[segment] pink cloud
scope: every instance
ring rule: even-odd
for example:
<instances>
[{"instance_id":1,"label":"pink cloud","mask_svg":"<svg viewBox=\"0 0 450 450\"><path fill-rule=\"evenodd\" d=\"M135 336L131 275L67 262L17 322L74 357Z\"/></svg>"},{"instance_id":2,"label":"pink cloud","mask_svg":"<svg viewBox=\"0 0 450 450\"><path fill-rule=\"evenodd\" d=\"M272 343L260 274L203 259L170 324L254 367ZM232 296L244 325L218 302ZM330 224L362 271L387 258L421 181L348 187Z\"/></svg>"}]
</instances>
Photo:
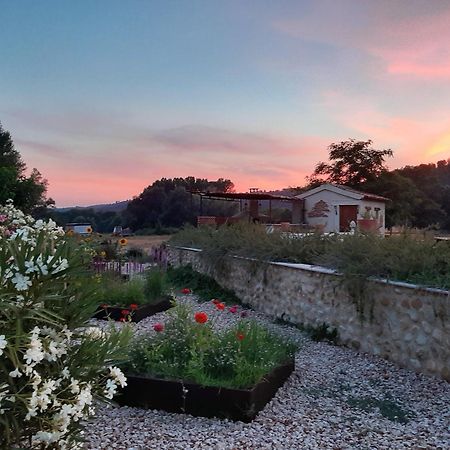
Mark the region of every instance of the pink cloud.
<instances>
[{"instance_id":1,"label":"pink cloud","mask_svg":"<svg viewBox=\"0 0 450 450\"><path fill-rule=\"evenodd\" d=\"M272 27L282 33L304 40L323 43L336 47L360 50L379 60L378 71L393 76L401 76L426 80L438 80L450 77L450 66L448 62L450 58L450 7L444 3L437 4L430 1L427 9L414 14L406 9L403 2L396 3L374 2L364 3L346 2L342 5L335 2L318 2L299 18L291 17L277 20L272 23Z\"/></svg>"}]
</instances>

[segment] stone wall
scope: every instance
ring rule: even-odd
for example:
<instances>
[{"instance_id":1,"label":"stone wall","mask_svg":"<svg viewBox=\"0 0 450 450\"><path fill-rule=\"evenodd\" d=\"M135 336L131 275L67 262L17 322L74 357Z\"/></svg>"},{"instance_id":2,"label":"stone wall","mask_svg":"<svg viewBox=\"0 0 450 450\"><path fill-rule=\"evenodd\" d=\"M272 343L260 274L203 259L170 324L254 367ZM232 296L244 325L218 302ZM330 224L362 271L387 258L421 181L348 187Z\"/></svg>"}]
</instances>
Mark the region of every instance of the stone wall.
<instances>
[{"instance_id":1,"label":"stone wall","mask_svg":"<svg viewBox=\"0 0 450 450\"><path fill-rule=\"evenodd\" d=\"M450 292L441 290L425 288L405 283L378 280L369 282L363 317L358 312L355 304L343 283L343 277L326 268L301 264L279 263L264 263L256 260L236 257L227 259L219 272L211 272L211 268L203 261L200 250L174 247L169 249L169 261L174 266L190 264L198 271L209 274L222 286L233 290L242 301L255 309L274 317L279 317L296 324L316 326L325 322L338 330L340 343L353 347L359 350L386 358L404 367L424 373L438 375L450 382Z\"/></svg>"}]
</instances>

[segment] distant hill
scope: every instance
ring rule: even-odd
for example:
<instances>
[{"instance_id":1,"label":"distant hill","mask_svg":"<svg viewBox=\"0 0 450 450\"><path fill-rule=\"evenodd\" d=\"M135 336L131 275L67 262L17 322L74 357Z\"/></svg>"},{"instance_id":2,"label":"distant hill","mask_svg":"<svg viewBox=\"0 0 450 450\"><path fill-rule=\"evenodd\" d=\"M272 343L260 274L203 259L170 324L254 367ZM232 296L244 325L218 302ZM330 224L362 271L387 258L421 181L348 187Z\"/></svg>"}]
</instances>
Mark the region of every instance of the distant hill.
<instances>
[{"instance_id":1,"label":"distant hill","mask_svg":"<svg viewBox=\"0 0 450 450\"><path fill-rule=\"evenodd\" d=\"M131 200L125 200L123 201L116 201L115 203L103 204L99 204L87 206L76 206L70 207L56 208L54 209L60 212L64 212L75 209L82 210L90 209L96 212L121 212L126 209L128 204Z\"/></svg>"},{"instance_id":2,"label":"distant hill","mask_svg":"<svg viewBox=\"0 0 450 450\"><path fill-rule=\"evenodd\" d=\"M98 212L105 212L109 211L120 212L126 209L128 204L131 200L126 200L122 201L117 201L114 203L106 204L102 204L92 205L88 207Z\"/></svg>"}]
</instances>

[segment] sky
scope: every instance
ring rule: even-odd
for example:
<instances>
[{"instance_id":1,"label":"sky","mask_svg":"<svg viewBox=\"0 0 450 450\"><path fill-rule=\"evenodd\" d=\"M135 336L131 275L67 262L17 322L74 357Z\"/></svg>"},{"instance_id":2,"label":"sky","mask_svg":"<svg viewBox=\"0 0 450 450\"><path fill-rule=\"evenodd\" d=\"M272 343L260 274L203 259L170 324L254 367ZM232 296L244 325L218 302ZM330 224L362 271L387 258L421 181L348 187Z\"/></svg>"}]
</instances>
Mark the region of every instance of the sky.
<instances>
[{"instance_id":1,"label":"sky","mask_svg":"<svg viewBox=\"0 0 450 450\"><path fill-rule=\"evenodd\" d=\"M28 168L36 167L49 182L49 194L59 206L89 205L127 199L137 195L157 178L193 176L211 179L230 178L239 192L254 187L266 190L301 185L319 161L327 161L329 144L349 139L373 140L374 149L392 148L395 156L387 161L389 169L450 158L450 0L298 0L288 1L238 0L160 0L0 0L0 122L10 133Z\"/></svg>"}]
</instances>

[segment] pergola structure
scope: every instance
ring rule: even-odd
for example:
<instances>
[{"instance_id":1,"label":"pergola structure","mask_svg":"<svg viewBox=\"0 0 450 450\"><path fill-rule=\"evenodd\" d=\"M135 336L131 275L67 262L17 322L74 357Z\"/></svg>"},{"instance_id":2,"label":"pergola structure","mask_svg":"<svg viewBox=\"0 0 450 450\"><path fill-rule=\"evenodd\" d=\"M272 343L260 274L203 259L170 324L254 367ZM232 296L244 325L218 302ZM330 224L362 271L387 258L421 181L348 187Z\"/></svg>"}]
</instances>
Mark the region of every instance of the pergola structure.
<instances>
[{"instance_id":1,"label":"pergola structure","mask_svg":"<svg viewBox=\"0 0 450 450\"><path fill-rule=\"evenodd\" d=\"M293 197L272 194L264 192L231 193L225 192L205 192L191 191L191 195L198 195L200 199L200 217L208 217L213 218L209 216L203 216L203 199L217 200L239 202L239 214L229 217L222 218L215 217L215 224L227 223L231 223L247 219L251 222L265 222L272 223L272 201L278 201L289 202L292 206L292 224L302 224L304 220L303 200ZM261 201L268 201L268 216L262 216L259 211ZM202 223L208 223L206 220Z\"/></svg>"}]
</instances>

